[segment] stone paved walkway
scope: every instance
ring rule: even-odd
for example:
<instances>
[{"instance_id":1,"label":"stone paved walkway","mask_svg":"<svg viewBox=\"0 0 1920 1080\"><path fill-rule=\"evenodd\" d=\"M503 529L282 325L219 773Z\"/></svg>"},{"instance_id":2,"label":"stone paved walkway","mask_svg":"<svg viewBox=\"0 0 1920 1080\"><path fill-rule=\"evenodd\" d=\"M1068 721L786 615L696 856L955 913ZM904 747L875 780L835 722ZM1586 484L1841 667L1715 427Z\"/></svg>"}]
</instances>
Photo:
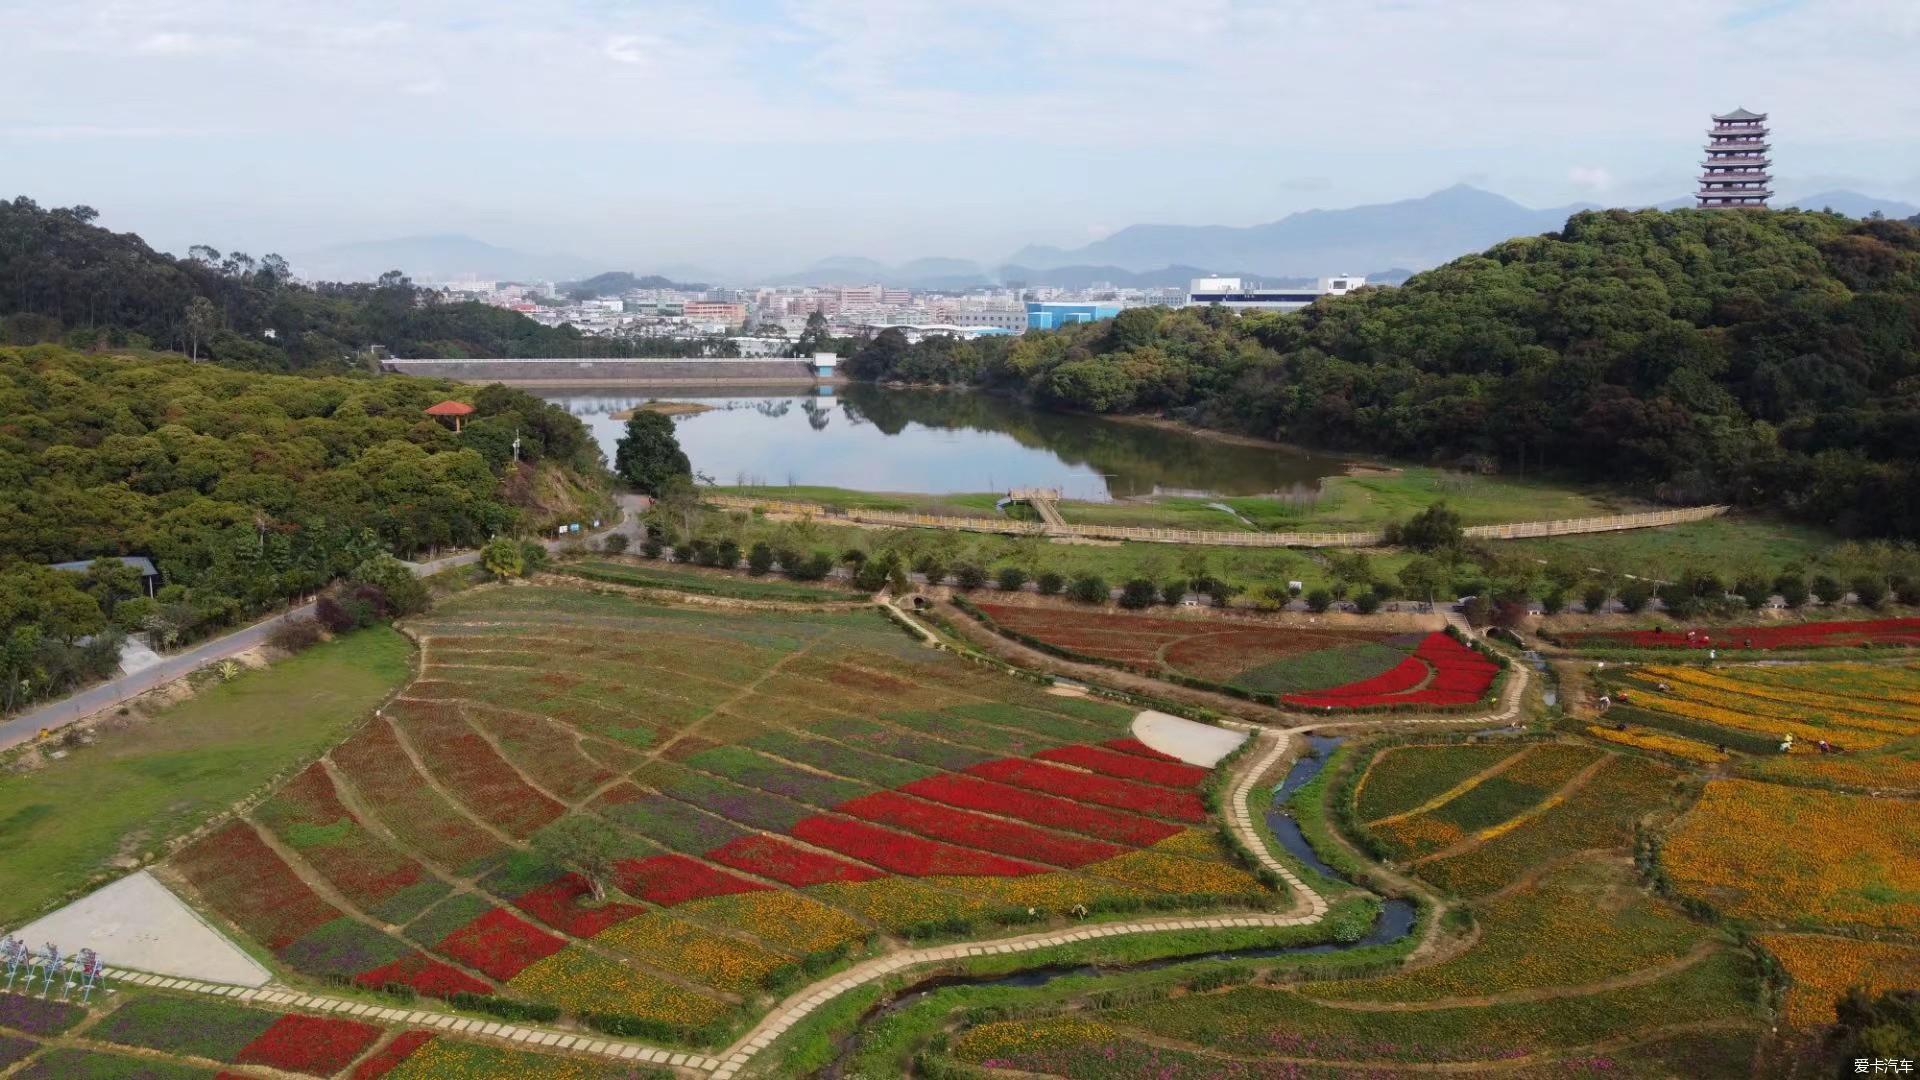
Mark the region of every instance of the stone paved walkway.
<instances>
[{"instance_id":1,"label":"stone paved walkway","mask_svg":"<svg viewBox=\"0 0 1920 1080\"><path fill-rule=\"evenodd\" d=\"M914 967L986 955L1019 953L1127 934L1213 929L1304 926L1321 920L1328 910L1327 902L1272 853L1255 828L1249 799L1259 782L1287 755L1293 736L1304 731L1383 722L1379 716L1270 729L1233 721L1227 725L1254 734L1231 795L1227 824L1261 864L1283 880L1297 900L1294 912L1179 918L1152 918L905 951L874 958L801 989L779 1004L730 1047L711 1056L570 1032L308 994L274 985L259 989L108 969L108 982L211 995L286 1009L337 1013L377 1022L443 1031L461 1036L638 1062L710 1074L711 1080L730 1080L786 1031L834 999L868 983ZM1489 714L1391 720L1396 724L1501 724L1517 716L1530 675L1522 663L1512 664L1499 711Z\"/></svg>"}]
</instances>

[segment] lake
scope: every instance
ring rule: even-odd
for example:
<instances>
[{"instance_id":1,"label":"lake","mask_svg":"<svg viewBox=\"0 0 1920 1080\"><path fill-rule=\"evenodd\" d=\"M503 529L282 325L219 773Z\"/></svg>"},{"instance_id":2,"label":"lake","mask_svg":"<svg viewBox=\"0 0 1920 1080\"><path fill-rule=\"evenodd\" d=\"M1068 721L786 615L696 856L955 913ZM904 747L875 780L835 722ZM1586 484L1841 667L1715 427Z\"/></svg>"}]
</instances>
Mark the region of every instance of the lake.
<instances>
[{"instance_id":1,"label":"lake","mask_svg":"<svg viewBox=\"0 0 1920 1080\"><path fill-rule=\"evenodd\" d=\"M612 415L656 399L699 402L710 411L674 417L678 436L695 469L720 484L821 485L859 490L939 493L997 491L1019 486L1057 487L1069 498L1101 501L1148 494L1295 495L1316 491L1321 478L1343 472L1346 460L1302 451L1237 445L1148 426L1040 410L1014 399L968 391L910 390L853 384L808 391L781 389L757 395L734 387L529 391L566 408L590 427L610 460L625 423Z\"/></svg>"}]
</instances>

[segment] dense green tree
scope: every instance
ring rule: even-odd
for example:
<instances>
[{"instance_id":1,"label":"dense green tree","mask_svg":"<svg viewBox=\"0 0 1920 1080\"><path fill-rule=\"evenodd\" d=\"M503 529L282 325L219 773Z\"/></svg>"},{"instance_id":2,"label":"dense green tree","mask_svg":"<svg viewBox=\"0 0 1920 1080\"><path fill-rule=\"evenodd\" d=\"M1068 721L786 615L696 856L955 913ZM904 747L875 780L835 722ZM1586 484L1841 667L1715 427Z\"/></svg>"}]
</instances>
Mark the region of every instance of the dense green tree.
<instances>
[{"instance_id":1,"label":"dense green tree","mask_svg":"<svg viewBox=\"0 0 1920 1080\"><path fill-rule=\"evenodd\" d=\"M1388 530L1387 538L1390 543L1397 543L1421 552L1435 552L1459 548L1464 539L1463 526L1461 516L1442 501L1431 505Z\"/></svg>"},{"instance_id":2,"label":"dense green tree","mask_svg":"<svg viewBox=\"0 0 1920 1080\"><path fill-rule=\"evenodd\" d=\"M524 569L524 555L520 543L509 538L502 537L489 542L481 551L481 564L487 573L498 579L509 579L521 576Z\"/></svg>"},{"instance_id":3,"label":"dense green tree","mask_svg":"<svg viewBox=\"0 0 1920 1080\"><path fill-rule=\"evenodd\" d=\"M607 886L614 876L616 865L626 852L616 832L596 819L585 815L569 815L533 835L530 844L533 852L546 862L574 872L587 881L594 902L603 902L607 896Z\"/></svg>"},{"instance_id":4,"label":"dense green tree","mask_svg":"<svg viewBox=\"0 0 1920 1080\"><path fill-rule=\"evenodd\" d=\"M627 422L624 433L616 445L614 471L637 490L650 496L660 497L675 479L690 479L692 472L690 462L678 442L670 417L648 410L637 410Z\"/></svg>"}]
</instances>

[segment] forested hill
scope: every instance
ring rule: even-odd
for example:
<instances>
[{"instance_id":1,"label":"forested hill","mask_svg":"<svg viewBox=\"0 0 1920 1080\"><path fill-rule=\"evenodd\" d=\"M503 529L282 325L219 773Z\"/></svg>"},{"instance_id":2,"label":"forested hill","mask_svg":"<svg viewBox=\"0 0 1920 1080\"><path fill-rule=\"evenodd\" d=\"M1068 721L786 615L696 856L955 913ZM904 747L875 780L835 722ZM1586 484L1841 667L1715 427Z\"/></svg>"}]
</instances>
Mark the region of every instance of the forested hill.
<instances>
[{"instance_id":1,"label":"forested hill","mask_svg":"<svg viewBox=\"0 0 1920 1080\"><path fill-rule=\"evenodd\" d=\"M521 314L473 302L446 303L395 272L377 283L302 285L291 280L286 261L272 254L259 259L196 246L185 259L156 252L136 235L115 233L94 225L95 211L86 207L44 209L23 197L0 203L0 343L27 344L60 340L75 348L155 347L197 354L231 366L270 371L341 370L361 365L368 346L378 345L407 358L628 355L632 347L614 339L586 337L570 326L545 328Z\"/></svg>"},{"instance_id":2,"label":"forested hill","mask_svg":"<svg viewBox=\"0 0 1920 1080\"><path fill-rule=\"evenodd\" d=\"M1198 423L1300 443L1502 468L1544 469L1645 487L1679 501L1733 500L1778 508L1855 533L1920 536L1920 230L1910 224L1805 212L1604 211L1577 214L1560 233L1516 239L1411 278L1405 285L1323 301L1302 313L1237 316L1217 309L1133 309L1108 322L1025 336L1010 346L876 340L848 363L855 377L986 383L1022 389L1044 404L1102 412L1163 411Z\"/></svg>"},{"instance_id":3,"label":"forested hill","mask_svg":"<svg viewBox=\"0 0 1920 1080\"><path fill-rule=\"evenodd\" d=\"M109 616L127 629L157 629L150 620L164 616L166 637L191 638L322 586L383 552L409 558L435 545L473 545L491 536L548 524L521 493L593 492L604 505L605 474L589 432L565 410L501 385L478 389L418 378L299 377L237 371L173 356L84 354L42 345L0 349L0 673L42 669L41 691L72 667L74 638L95 633ZM125 554L151 556L165 579L155 602L42 564ZM422 410L450 396L477 408L458 435Z\"/></svg>"}]
</instances>

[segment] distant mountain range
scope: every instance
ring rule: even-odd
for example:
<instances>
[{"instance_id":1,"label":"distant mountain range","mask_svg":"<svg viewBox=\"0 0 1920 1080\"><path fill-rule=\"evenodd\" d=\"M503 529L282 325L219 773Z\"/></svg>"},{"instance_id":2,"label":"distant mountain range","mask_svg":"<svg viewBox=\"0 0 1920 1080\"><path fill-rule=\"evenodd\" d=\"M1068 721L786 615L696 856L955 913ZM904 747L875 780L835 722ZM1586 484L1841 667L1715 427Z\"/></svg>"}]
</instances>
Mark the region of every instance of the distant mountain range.
<instances>
[{"instance_id":1,"label":"distant mountain range","mask_svg":"<svg viewBox=\"0 0 1920 1080\"><path fill-rule=\"evenodd\" d=\"M635 289L669 289L689 291L705 291L710 286L703 282L679 282L661 275L637 276L627 271L614 271L598 274L583 280L560 283L561 290L576 298L618 296Z\"/></svg>"},{"instance_id":2,"label":"distant mountain range","mask_svg":"<svg viewBox=\"0 0 1920 1080\"><path fill-rule=\"evenodd\" d=\"M1106 264L1138 272L1173 265L1237 268L1254 274L1311 277L1359 272L1368 267L1427 268L1511 237L1558 229L1573 212L1591 208L1590 203L1543 209L1528 208L1507 198L1463 184L1419 198L1336 210L1312 210L1292 214L1272 223L1250 226L1133 225L1076 250L1031 246L1016 252L1008 262L1041 270L1070 265Z\"/></svg>"},{"instance_id":3,"label":"distant mountain range","mask_svg":"<svg viewBox=\"0 0 1920 1080\"><path fill-rule=\"evenodd\" d=\"M605 267L603 262L564 255L529 253L490 244L466 235L443 234L341 244L287 256L295 274L310 281L373 281L382 273L398 269L416 281L442 281L463 279L531 281L583 279Z\"/></svg>"},{"instance_id":4,"label":"distant mountain range","mask_svg":"<svg viewBox=\"0 0 1920 1080\"><path fill-rule=\"evenodd\" d=\"M1847 190L1831 190L1801 198L1788 205L1797 208L1811 210L1829 209L1853 218L1866 218L1876 211L1882 213L1885 217L1904 220L1920 213L1920 207L1900 200L1870 196Z\"/></svg>"},{"instance_id":5,"label":"distant mountain range","mask_svg":"<svg viewBox=\"0 0 1920 1080\"><path fill-rule=\"evenodd\" d=\"M1216 274L1256 278L1265 284L1282 285L1338 274L1367 272L1370 280L1392 281L1513 237L1557 230L1572 213L1595 207L1584 203L1538 210L1463 183L1419 198L1341 209L1300 211L1270 223L1243 227L1136 224L1077 249L1029 245L995 266L962 258L932 257L891 264L851 254L824 259L796 272L748 279L689 265L664 266L634 281L709 282L773 285L884 284L931 290L961 290L1011 282L1079 289L1101 282L1136 288L1184 286L1191 278ZM310 280L372 280L387 270L399 269L418 280L477 279L587 282L607 264L567 255L525 253L454 233L337 245L289 257L296 273ZM1876 210L1899 220L1920 214L1920 208L1904 201L1833 189L1783 205L1864 217ZM1692 207L1691 196L1656 204L1657 210Z\"/></svg>"}]
</instances>

